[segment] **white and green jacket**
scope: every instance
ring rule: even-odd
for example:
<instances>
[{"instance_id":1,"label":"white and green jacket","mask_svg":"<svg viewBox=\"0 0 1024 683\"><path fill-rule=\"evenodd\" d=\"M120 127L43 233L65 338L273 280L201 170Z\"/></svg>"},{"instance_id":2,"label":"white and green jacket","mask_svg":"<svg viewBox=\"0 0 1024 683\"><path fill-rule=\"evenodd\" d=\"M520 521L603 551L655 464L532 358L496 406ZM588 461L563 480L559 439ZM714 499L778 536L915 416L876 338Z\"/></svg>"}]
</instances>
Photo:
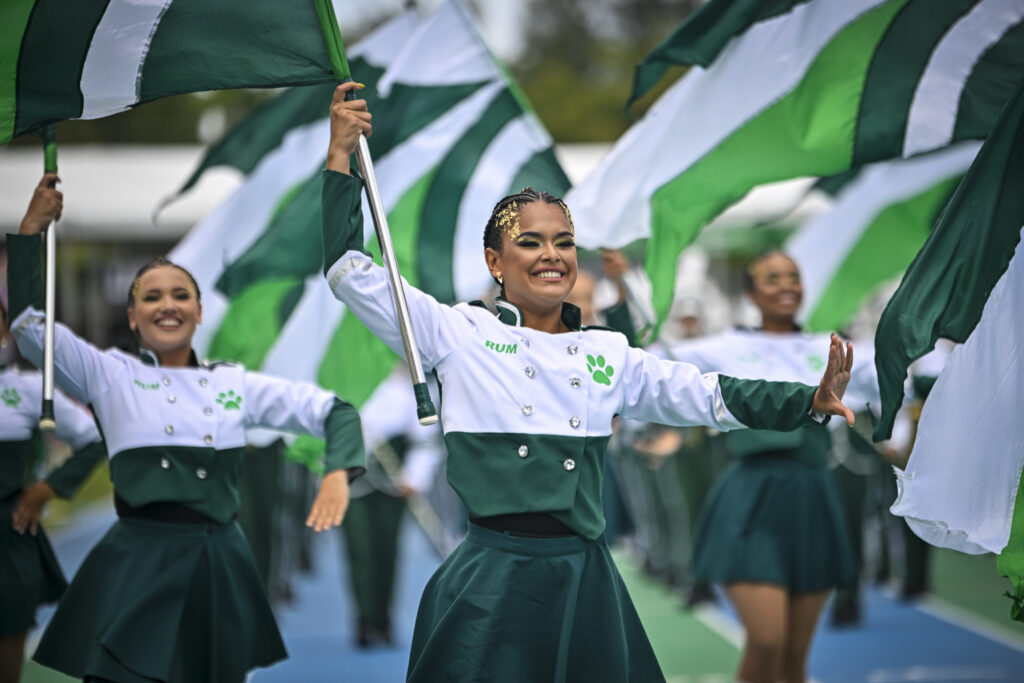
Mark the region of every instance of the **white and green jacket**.
<instances>
[{"instance_id":1,"label":"white and green jacket","mask_svg":"<svg viewBox=\"0 0 1024 683\"><path fill-rule=\"evenodd\" d=\"M21 370L13 366L0 368L0 501L12 495L34 479L37 444L36 439L41 410L42 377L39 372ZM72 455L46 476L46 480L58 495L65 498L70 497L104 456L105 452L99 433L90 414L59 392L54 392L54 408L58 438L73 449Z\"/></svg>"},{"instance_id":2,"label":"white and green jacket","mask_svg":"<svg viewBox=\"0 0 1024 683\"><path fill-rule=\"evenodd\" d=\"M499 300L497 317L482 306L463 304L447 307L420 290L404 285L422 362L438 376L442 392L441 419L448 451L447 477L474 517L523 512L547 512L584 537L597 538L604 529L601 500L604 455L615 415L672 425L707 425L723 431L745 427L793 429L804 425L821 428L809 414L815 388L800 384L737 380L717 373L702 373L693 365L662 360L647 352L629 346L624 335L604 329L580 328L578 308L563 304L563 320L572 332L555 335L520 326L521 315L513 304ZM361 251L362 231L359 179L327 170L324 177L323 200L325 274L333 293L400 356L403 348L385 271Z\"/></svg>"},{"instance_id":3,"label":"white and green jacket","mask_svg":"<svg viewBox=\"0 0 1024 683\"><path fill-rule=\"evenodd\" d=\"M145 352L139 357L114 349L100 351L60 324L56 326L54 359L55 383L70 395L89 405L98 421L111 459L109 468L116 493L133 507L159 501L175 501L223 523L234 516L238 506L237 485L245 450L247 429L261 427L326 439L325 472L347 468L352 476L365 468L358 412L335 396L311 384L288 381L223 363L169 369L158 365L155 354ZM45 314L31 304L41 298L38 236L7 235L11 325L22 355L33 363L41 362Z\"/></svg>"}]
</instances>

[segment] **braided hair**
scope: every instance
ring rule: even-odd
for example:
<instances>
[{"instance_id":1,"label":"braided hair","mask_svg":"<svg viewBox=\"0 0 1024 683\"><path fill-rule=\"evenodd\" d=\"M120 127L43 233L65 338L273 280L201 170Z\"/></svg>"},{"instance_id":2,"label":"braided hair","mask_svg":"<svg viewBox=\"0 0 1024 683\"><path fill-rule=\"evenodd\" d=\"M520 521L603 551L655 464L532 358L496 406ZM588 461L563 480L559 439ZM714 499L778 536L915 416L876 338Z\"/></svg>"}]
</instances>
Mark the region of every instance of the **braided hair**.
<instances>
[{"instance_id":1,"label":"braided hair","mask_svg":"<svg viewBox=\"0 0 1024 683\"><path fill-rule=\"evenodd\" d=\"M517 193L506 196L496 203L486 224L483 237L483 244L485 248L491 248L499 252L503 249L501 235L503 218L510 207L513 212L518 212L518 207L538 201L559 206L564 213L570 228L574 233L574 227L570 212L563 199L543 191L538 191L531 187L527 187ZM495 282L504 292L503 284L492 275Z\"/></svg>"}]
</instances>

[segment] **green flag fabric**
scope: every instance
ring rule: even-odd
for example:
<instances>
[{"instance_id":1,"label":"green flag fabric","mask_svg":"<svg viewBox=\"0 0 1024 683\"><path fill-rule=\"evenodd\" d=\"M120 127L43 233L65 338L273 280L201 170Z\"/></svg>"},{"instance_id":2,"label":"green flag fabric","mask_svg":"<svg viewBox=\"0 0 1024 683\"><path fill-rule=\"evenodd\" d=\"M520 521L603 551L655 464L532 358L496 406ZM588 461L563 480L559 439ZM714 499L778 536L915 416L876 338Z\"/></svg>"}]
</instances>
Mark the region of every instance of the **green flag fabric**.
<instances>
[{"instance_id":1,"label":"green flag fabric","mask_svg":"<svg viewBox=\"0 0 1024 683\"><path fill-rule=\"evenodd\" d=\"M731 22L702 54L712 59L706 68L697 65L698 44L676 46L690 68L616 144L599 166L569 193L582 247L615 247L648 238L646 263L655 309L662 321L670 308L678 254L707 223L757 185L797 177L830 176L867 163L914 155L941 148L957 141L984 138L1024 69L1024 3L1007 0L811 0L804 2L712 0L692 19L699 22L715 16ZM710 25L700 31L679 31L694 42L709 35Z\"/></svg>"},{"instance_id":2,"label":"green flag fabric","mask_svg":"<svg viewBox=\"0 0 1024 683\"><path fill-rule=\"evenodd\" d=\"M74 0L5 0L0 9L0 144L56 121L101 118L168 95L219 89L274 87L336 81L331 59L313 0Z\"/></svg>"},{"instance_id":3,"label":"green flag fabric","mask_svg":"<svg viewBox=\"0 0 1024 683\"><path fill-rule=\"evenodd\" d=\"M368 99L375 121L369 145L401 272L407 280L445 302L479 298L492 285L482 254L482 230L497 199L528 184L561 195L570 184L554 156L552 140L485 46L461 2L448 0L420 22L413 11L392 20L348 51L353 78L368 85L360 94ZM240 188L188 234L170 256L194 273L204 292L204 323L195 336L196 350L207 357L232 359L282 376L315 381L359 406L399 360L336 301L323 280L320 229L320 182L329 134L327 118L310 121L304 109L275 103L269 107L297 112L294 128L275 118L273 138L282 141L254 165ZM377 252L369 210L364 206L368 247ZM299 89L292 89L277 98L308 97ZM253 137L255 128L248 120L238 128ZM326 118L326 100L319 113Z\"/></svg>"},{"instance_id":4,"label":"green flag fabric","mask_svg":"<svg viewBox=\"0 0 1024 683\"><path fill-rule=\"evenodd\" d=\"M809 331L829 332L843 329L880 286L900 276L920 249L943 208L980 148L981 142L969 141L909 159L869 164L838 192L832 207L803 227L787 243L783 249L800 265L803 287L802 326Z\"/></svg>"},{"instance_id":5,"label":"green flag fabric","mask_svg":"<svg viewBox=\"0 0 1024 683\"><path fill-rule=\"evenodd\" d=\"M973 553L998 552L997 568L1013 582L1013 616L1024 621L1024 517L1021 473L1024 468L1024 421L1019 413L1024 402L1024 362L1019 345L1024 332L1024 252L1021 246L1024 212L1024 81L1008 104L881 317L876 334L876 362L882 399L882 417L875 430L875 440L888 436L903 396L903 384L910 362L929 352L939 337L961 343L951 354L924 404L914 448L905 471L896 473L901 491L892 512L904 516L915 532L931 543Z\"/></svg>"}]
</instances>

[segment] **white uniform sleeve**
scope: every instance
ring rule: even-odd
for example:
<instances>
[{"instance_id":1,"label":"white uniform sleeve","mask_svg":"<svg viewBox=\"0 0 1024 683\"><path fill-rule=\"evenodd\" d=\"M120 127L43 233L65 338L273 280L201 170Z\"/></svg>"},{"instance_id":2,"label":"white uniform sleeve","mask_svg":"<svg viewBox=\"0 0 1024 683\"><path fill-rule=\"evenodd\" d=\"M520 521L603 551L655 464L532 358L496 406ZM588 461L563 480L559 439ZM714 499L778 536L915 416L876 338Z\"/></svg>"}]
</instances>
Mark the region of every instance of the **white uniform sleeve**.
<instances>
[{"instance_id":1,"label":"white uniform sleeve","mask_svg":"<svg viewBox=\"0 0 1024 683\"><path fill-rule=\"evenodd\" d=\"M127 365L80 338L64 325L57 323L55 327L54 362L54 377L56 385L84 404L92 403L96 397L104 393L121 374L127 371ZM11 326L22 356L37 367L42 368L45 319L45 313L33 308L27 308L17 317Z\"/></svg>"},{"instance_id":2,"label":"white uniform sleeve","mask_svg":"<svg viewBox=\"0 0 1024 683\"><path fill-rule=\"evenodd\" d=\"M291 381L255 372L246 372L244 377L245 387L242 406L245 416L246 428L259 427L279 430L295 434L309 435L321 439L325 438L325 421L335 403L335 395L309 383Z\"/></svg>"},{"instance_id":3,"label":"white uniform sleeve","mask_svg":"<svg viewBox=\"0 0 1024 683\"><path fill-rule=\"evenodd\" d=\"M336 298L345 303L370 330L400 356L406 358L386 271L361 252L348 251L327 271L327 280ZM473 323L465 316L448 306L441 304L429 295L409 285L402 279L421 360L427 368L434 368L458 345L460 340L474 329Z\"/></svg>"},{"instance_id":4,"label":"white uniform sleeve","mask_svg":"<svg viewBox=\"0 0 1024 683\"><path fill-rule=\"evenodd\" d=\"M627 351L626 363L621 382L623 389L622 404L619 413L624 417L675 426L687 426L702 425L726 431L745 427L726 407L718 382L718 373L702 373L694 366L687 363L663 360L643 350L630 347Z\"/></svg>"}]
</instances>

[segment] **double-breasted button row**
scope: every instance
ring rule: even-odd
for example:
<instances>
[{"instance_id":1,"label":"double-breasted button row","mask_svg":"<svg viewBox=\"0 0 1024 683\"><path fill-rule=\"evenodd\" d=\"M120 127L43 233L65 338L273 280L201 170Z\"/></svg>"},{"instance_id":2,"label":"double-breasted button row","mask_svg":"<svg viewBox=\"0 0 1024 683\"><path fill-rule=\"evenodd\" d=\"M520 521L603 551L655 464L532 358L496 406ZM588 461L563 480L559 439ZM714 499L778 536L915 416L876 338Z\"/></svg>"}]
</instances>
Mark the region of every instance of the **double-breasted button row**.
<instances>
[{"instance_id":1,"label":"double-breasted button row","mask_svg":"<svg viewBox=\"0 0 1024 683\"><path fill-rule=\"evenodd\" d=\"M195 470L195 474L198 479L203 479L207 478L208 474L207 469L200 467ZM160 467L165 470L169 470L171 466L171 463L169 459L165 457L162 457L159 462Z\"/></svg>"}]
</instances>

